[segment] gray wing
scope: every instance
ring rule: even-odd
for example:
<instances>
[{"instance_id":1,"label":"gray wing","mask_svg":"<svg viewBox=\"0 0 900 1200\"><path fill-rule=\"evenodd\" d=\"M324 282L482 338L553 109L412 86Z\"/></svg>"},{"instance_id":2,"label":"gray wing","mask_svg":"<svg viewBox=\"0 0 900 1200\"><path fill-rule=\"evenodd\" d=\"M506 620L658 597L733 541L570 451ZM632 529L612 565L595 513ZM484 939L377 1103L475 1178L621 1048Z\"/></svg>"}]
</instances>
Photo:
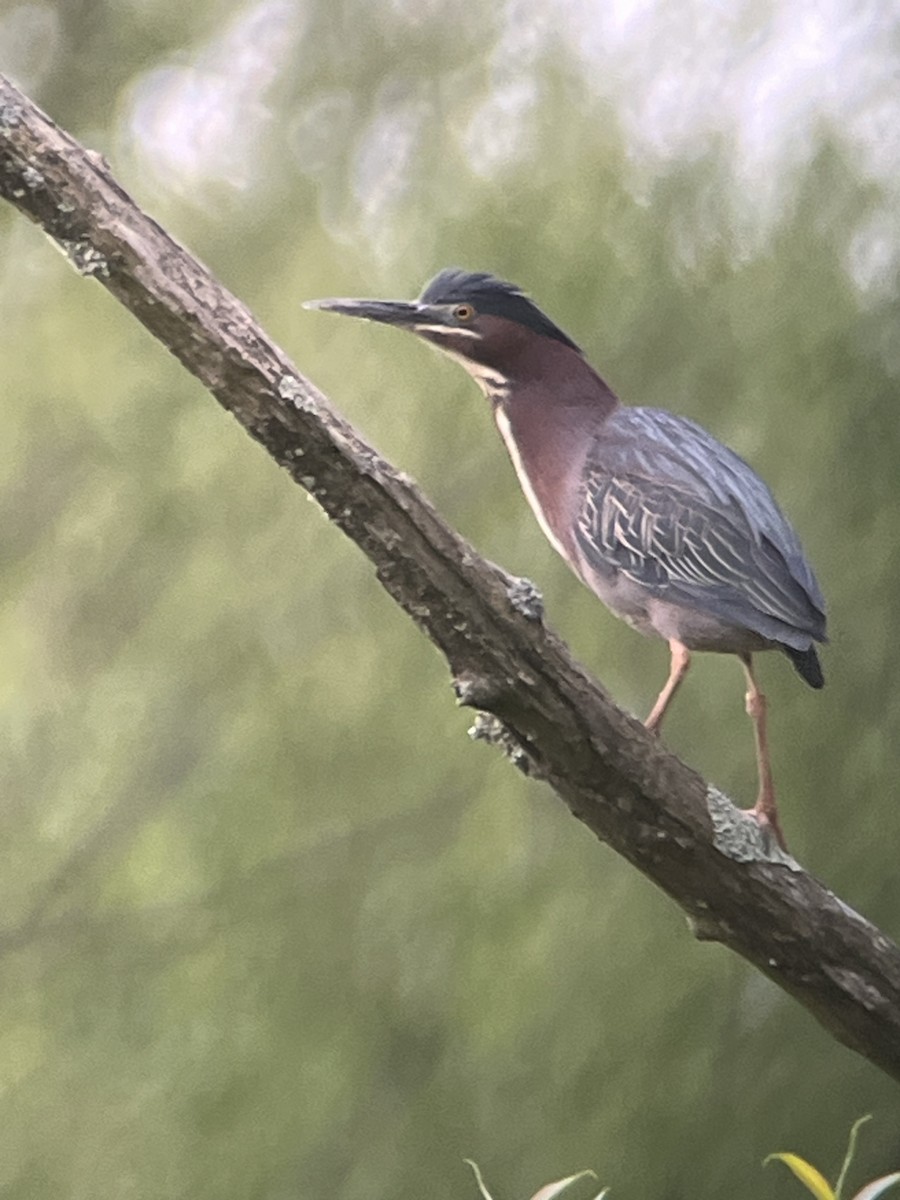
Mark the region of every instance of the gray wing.
<instances>
[{"instance_id":1,"label":"gray wing","mask_svg":"<svg viewBox=\"0 0 900 1200\"><path fill-rule=\"evenodd\" d=\"M655 596L696 608L802 650L813 640L825 641L824 600L795 533L766 486L744 461L692 422L662 411L625 407L610 417L586 460L577 533L580 550L594 567L620 572Z\"/></svg>"}]
</instances>

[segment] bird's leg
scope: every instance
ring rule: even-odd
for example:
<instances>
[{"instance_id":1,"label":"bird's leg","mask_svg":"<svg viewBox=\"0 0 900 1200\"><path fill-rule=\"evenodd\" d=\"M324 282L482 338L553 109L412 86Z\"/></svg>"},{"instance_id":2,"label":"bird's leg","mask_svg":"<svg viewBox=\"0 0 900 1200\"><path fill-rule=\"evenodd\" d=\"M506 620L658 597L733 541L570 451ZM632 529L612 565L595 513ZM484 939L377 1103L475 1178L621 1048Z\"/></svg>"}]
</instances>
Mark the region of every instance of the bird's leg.
<instances>
[{"instance_id":1,"label":"bird's leg","mask_svg":"<svg viewBox=\"0 0 900 1200\"><path fill-rule=\"evenodd\" d=\"M768 748L766 720L767 706L765 695L760 691L753 669L751 655L741 655L748 685L746 696L746 710L754 723L756 751L759 780L759 792L755 806L750 811L763 829L771 829L780 847L786 852L787 848L778 816Z\"/></svg>"},{"instance_id":2,"label":"bird's leg","mask_svg":"<svg viewBox=\"0 0 900 1200\"><path fill-rule=\"evenodd\" d=\"M670 673L665 684L644 724L649 731L658 733L663 717L689 668L691 660L690 653L687 647L675 639L669 639L669 644L671 655Z\"/></svg>"}]
</instances>

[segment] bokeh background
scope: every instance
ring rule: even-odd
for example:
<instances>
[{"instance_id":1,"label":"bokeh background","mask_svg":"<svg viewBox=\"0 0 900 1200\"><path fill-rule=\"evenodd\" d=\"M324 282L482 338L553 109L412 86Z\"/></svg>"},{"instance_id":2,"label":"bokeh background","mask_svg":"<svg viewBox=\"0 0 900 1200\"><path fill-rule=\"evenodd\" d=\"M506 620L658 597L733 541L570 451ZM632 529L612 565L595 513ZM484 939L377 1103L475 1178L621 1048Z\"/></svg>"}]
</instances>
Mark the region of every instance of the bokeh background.
<instances>
[{"instance_id":1,"label":"bokeh background","mask_svg":"<svg viewBox=\"0 0 900 1200\"><path fill-rule=\"evenodd\" d=\"M101 1200L475 1197L464 1155L479 1161L497 1197L527 1197L543 1182L591 1165L621 1199L797 1197L800 1186L764 1154L796 1149L834 1175L851 1120L868 1111L858 1178L900 1167L897 1086L830 1039L804 1011L722 947L696 944L674 906L487 747L470 745L440 658L380 590L366 562L204 392L96 283L79 278L38 231L7 207L0 211L0 738L0 1195ZM896 1L784 0L672 4L667 0L504 0L478 5L419 0L0 0L0 65L64 126L108 159L125 187L232 288L343 410L487 556L540 582L551 620L625 707L646 711L666 671L666 651L616 623L555 558L526 508L480 395L459 369L399 333L302 311L303 298L344 294L410 296L442 265L492 270L527 287L629 402L665 406L701 421L762 471L800 531L829 599L828 688L814 695L777 656L762 661L785 824L795 853L853 906L896 936L900 925L900 654L895 628L900 584L900 306L900 9ZM755 795L752 741L736 662L701 658L667 727L669 745L744 804Z\"/></svg>"}]
</instances>

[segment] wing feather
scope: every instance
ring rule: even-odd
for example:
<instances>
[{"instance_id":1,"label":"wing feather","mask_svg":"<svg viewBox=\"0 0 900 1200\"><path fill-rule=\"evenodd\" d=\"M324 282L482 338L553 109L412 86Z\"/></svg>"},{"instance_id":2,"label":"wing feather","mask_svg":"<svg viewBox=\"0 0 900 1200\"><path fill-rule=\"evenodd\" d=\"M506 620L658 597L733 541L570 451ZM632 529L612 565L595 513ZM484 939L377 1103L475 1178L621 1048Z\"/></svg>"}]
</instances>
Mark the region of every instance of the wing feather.
<instances>
[{"instance_id":1,"label":"wing feather","mask_svg":"<svg viewBox=\"0 0 900 1200\"><path fill-rule=\"evenodd\" d=\"M584 473L577 535L581 551L593 566L622 573L657 597L688 605L790 644L825 639L824 602L795 533L764 484L746 463L694 424L670 414L643 409L622 409L613 415L588 457Z\"/></svg>"}]
</instances>

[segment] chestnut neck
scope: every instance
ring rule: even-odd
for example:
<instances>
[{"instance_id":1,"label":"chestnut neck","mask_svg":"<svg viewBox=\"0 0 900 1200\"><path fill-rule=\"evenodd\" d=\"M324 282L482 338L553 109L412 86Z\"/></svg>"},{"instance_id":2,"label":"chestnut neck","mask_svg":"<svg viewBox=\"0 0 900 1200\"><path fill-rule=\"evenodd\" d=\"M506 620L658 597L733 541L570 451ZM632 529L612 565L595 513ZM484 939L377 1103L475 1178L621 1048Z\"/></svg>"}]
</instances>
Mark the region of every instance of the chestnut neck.
<instances>
[{"instance_id":1,"label":"chestnut neck","mask_svg":"<svg viewBox=\"0 0 900 1200\"><path fill-rule=\"evenodd\" d=\"M552 540L566 557L574 553L572 519L575 496L588 450L606 420L620 406L617 397L579 352L551 339L531 337L504 373L504 385L485 390L491 399L496 421L533 508L539 511L539 518L552 534Z\"/></svg>"}]
</instances>

